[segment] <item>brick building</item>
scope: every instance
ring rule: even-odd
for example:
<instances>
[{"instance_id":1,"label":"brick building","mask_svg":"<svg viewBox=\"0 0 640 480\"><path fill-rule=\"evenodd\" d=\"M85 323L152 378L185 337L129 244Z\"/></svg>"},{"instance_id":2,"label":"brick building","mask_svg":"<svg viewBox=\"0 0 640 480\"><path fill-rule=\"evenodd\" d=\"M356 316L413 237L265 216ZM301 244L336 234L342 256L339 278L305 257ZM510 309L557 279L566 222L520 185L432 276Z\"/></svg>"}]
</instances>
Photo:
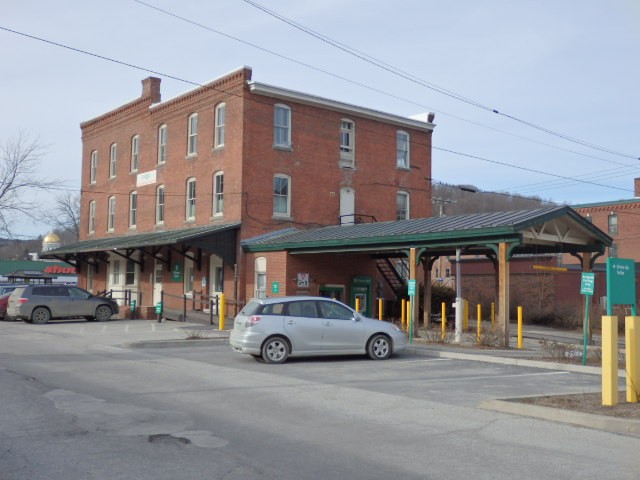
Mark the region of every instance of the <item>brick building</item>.
<instances>
[{"instance_id":1,"label":"brick building","mask_svg":"<svg viewBox=\"0 0 640 480\"><path fill-rule=\"evenodd\" d=\"M59 250L55 256L78 264L80 285L94 291L109 289L140 291L143 305L155 305L162 290L168 295L225 293L228 299L241 301L269 293L266 285L281 285L279 295L297 292L331 294L345 299L355 278L368 277L377 285L376 263L368 256L305 259L303 278L295 278L296 260L277 253L258 256L243 253L240 241L291 227L304 228L431 216L431 142L433 114L427 123L251 81L252 69L244 67L171 99L161 102L160 78L143 79L141 97L82 124L82 169L81 242Z\"/></svg>"}]
</instances>

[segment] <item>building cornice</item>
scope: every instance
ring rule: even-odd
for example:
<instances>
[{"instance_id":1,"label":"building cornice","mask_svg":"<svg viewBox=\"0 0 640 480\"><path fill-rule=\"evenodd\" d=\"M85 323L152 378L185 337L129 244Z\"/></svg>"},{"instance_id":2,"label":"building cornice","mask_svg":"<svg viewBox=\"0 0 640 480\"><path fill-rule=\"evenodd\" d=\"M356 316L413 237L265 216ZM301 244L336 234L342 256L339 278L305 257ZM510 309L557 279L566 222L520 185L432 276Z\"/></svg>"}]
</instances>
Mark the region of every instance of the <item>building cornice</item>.
<instances>
[{"instance_id":1,"label":"building cornice","mask_svg":"<svg viewBox=\"0 0 640 480\"><path fill-rule=\"evenodd\" d=\"M256 94L278 99L285 101L289 101L319 107L338 112L370 119L389 123L408 128L425 131L433 131L435 125L434 124L371 109L308 94L261 83L250 81L248 84L250 92Z\"/></svg>"}]
</instances>

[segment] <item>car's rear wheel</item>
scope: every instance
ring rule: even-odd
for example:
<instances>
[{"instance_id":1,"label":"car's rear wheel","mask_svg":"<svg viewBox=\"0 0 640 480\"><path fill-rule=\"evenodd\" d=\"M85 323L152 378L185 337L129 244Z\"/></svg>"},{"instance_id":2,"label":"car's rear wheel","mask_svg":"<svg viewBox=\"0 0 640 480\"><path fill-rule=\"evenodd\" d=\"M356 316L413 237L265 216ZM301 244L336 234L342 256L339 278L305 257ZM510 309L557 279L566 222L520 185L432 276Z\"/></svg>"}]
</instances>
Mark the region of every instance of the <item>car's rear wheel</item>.
<instances>
[{"instance_id":1,"label":"car's rear wheel","mask_svg":"<svg viewBox=\"0 0 640 480\"><path fill-rule=\"evenodd\" d=\"M369 342L367 348L367 352L369 357L374 360L382 360L386 359L390 356L392 351L392 347L390 339L386 336L381 334L377 334L372 337Z\"/></svg>"},{"instance_id":2,"label":"car's rear wheel","mask_svg":"<svg viewBox=\"0 0 640 480\"><path fill-rule=\"evenodd\" d=\"M100 305L102 306L97 307L95 314L95 320L100 321L100 322L107 321L111 318L112 314L111 310L108 306L104 305Z\"/></svg>"},{"instance_id":3,"label":"car's rear wheel","mask_svg":"<svg viewBox=\"0 0 640 480\"><path fill-rule=\"evenodd\" d=\"M285 362L289 354L289 347L287 341L281 337L271 337L263 344L261 357L266 363L277 364Z\"/></svg>"},{"instance_id":4,"label":"car's rear wheel","mask_svg":"<svg viewBox=\"0 0 640 480\"><path fill-rule=\"evenodd\" d=\"M35 324L47 324L51 317L50 311L47 308L41 307L36 307L32 312L31 318L31 322Z\"/></svg>"}]
</instances>

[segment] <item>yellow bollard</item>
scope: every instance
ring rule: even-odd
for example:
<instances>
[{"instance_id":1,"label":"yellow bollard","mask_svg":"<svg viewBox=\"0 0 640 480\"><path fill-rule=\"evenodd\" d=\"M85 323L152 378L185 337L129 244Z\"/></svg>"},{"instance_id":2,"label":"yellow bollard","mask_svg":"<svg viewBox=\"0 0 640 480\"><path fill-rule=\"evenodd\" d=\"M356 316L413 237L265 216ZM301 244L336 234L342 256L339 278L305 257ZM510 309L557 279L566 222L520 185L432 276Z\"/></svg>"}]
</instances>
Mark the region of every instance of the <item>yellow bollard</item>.
<instances>
[{"instance_id":1,"label":"yellow bollard","mask_svg":"<svg viewBox=\"0 0 640 480\"><path fill-rule=\"evenodd\" d=\"M468 331L469 311L469 304L468 300L464 300L464 312L463 327L463 331L466 332Z\"/></svg>"},{"instance_id":2,"label":"yellow bollard","mask_svg":"<svg viewBox=\"0 0 640 480\"><path fill-rule=\"evenodd\" d=\"M601 324L602 334L602 405L607 406L618 405L618 320L617 316L602 316L602 326Z\"/></svg>"},{"instance_id":3,"label":"yellow bollard","mask_svg":"<svg viewBox=\"0 0 640 480\"><path fill-rule=\"evenodd\" d=\"M495 320L495 304L493 301L491 304L491 327L493 331Z\"/></svg>"},{"instance_id":4,"label":"yellow bollard","mask_svg":"<svg viewBox=\"0 0 640 480\"><path fill-rule=\"evenodd\" d=\"M446 339L446 303L442 301L441 308L441 337L443 341Z\"/></svg>"},{"instance_id":5,"label":"yellow bollard","mask_svg":"<svg viewBox=\"0 0 640 480\"><path fill-rule=\"evenodd\" d=\"M518 335L517 348L519 349L523 349L523 309L522 305L517 307L518 325Z\"/></svg>"},{"instance_id":6,"label":"yellow bollard","mask_svg":"<svg viewBox=\"0 0 640 480\"><path fill-rule=\"evenodd\" d=\"M639 358L637 349L640 343L640 317L636 316L627 316L625 319L625 338L626 360L626 400L630 403L638 403L640 396L640 366L638 363Z\"/></svg>"},{"instance_id":7,"label":"yellow bollard","mask_svg":"<svg viewBox=\"0 0 640 480\"><path fill-rule=\"evenodd\" d=\"M360 310L360 299L361 298L357 297L355 299L355 309L359 314Z\"/></svg>"},{"instance_id":8,"label":"yellow bollard","mask_svg":"<svg viewBox=\"0 0 640 480\"><path fill-rule=\"evenodd\" d=\"M478 303L477 308L477 340L479 344L481 336L482 328L482 305Z\"/></svg>"},{"instance_id":9,"label":"yellow bollard","mask_svg":"<svg viewBox=\"0 0 640 480\"><path fill-rule=\"evenodd\" d=\"M225 328L225 324L226 308L225 295L220 293L219 300L218 312L219 316L219 330L224 330Z\"/></svg>"},{"instance_id":10,"label":"yellow bollard","mask_svg":"<svg viewBox=\"0 0 640 480\"><path fill-rule=\"evenodd\" d=\"M406 331L408 332L410 331L411 315L411 301L407 299L406 306Z\"/></svg>"},{"instance_id":11,"label":"yellow bollard","mask_svg":"<svg viewBox=\"0 0 640 480\"><path fill-rule=\"evenodd\" d=\"M402 299L401 302L401 328L404 332L405 329L406 317L406 299Z\"/></svg>"},{"instance_id":12,"label":"yellow bollard","mask_svg":"<svg viewBox=\"0 0 640 480\"><path fill-rule=\"evenodd\" d=\"M383 300L384 299L380 298L378 300L378 318L379 320L383 320Z\"/></svg>"}]
</instances>

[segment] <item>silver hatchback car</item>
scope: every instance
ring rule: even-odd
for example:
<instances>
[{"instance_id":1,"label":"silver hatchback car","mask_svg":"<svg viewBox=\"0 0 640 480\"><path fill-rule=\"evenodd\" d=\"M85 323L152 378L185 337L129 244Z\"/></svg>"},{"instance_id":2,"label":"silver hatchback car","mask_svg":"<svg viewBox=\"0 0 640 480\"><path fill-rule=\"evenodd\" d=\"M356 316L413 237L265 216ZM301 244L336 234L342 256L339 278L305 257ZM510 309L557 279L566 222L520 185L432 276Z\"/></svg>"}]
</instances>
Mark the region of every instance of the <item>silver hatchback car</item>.
<instances>
[{"instance_id":1,"label":"silver hatchback car","mask_svg":"<svg viewBox=\"0 0 640 480\"><path fill-rule=\"evenodd\" d=\"M392 353L405 349L407 342L405 334L393 324L365 317L340 302L327 298L294 296L251 300L235 318L234 327L230 334L230 345L237 352L249 354L268 363L283 363L290 356L302 356L364 354L375 360L387 359Z\"/></svg>"}]
</instances>

